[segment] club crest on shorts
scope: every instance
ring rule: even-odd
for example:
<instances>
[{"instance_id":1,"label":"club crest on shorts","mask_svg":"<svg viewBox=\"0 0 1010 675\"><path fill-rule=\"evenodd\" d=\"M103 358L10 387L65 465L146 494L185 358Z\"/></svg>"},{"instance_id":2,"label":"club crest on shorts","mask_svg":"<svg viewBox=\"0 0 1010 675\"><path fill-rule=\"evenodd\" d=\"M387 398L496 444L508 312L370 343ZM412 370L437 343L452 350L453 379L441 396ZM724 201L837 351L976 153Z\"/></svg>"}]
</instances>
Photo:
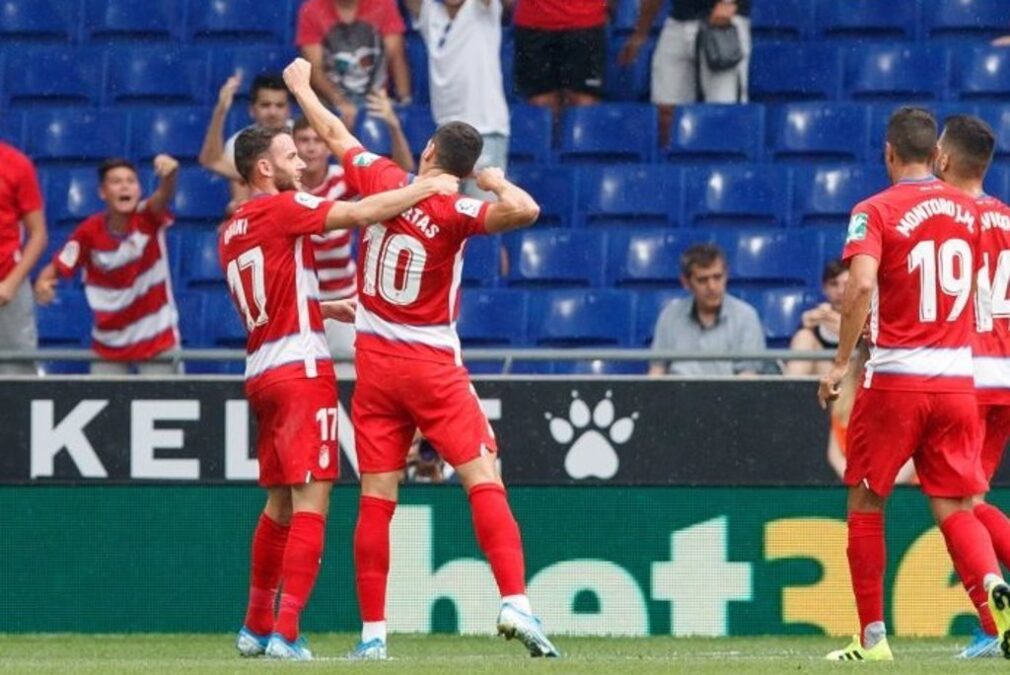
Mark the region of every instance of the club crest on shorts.
<instances>
[{"instance_id":1,"label":"club crest on shorts","mask_svg":"<svg viewBox=\"0 0 1010 675\"><path fill-rule=\"evenodd\" d=\"M320 448L318 462L320 468L325 470L329 467L330 463L330 450L328 446L324 444Z\"/></svg>"}]
</instances>

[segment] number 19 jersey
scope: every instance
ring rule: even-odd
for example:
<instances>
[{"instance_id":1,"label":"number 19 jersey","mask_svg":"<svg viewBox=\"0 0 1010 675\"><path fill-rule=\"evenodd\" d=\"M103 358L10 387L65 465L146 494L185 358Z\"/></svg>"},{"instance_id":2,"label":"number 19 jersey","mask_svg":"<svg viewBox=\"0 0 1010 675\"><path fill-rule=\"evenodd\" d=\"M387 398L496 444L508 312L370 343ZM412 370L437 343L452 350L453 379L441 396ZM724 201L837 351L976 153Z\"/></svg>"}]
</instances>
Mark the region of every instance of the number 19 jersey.
<instances>
[{"instance_id":1,"label":"number 19 jersey","mask_svg":"<svg viewBox=\"0 0 1010 675\"><path fill-rule=\"evenodd\" d=\"M222 226L219 237L219 256L233 301L248 331L246 369L246 392L250 395L275 382L298 378L334 377L332 362L325 338L319 299L319 289L310 237L325 232L325 220L332 203L302 192L287 191L276 195L256 196L239 206L230 219Z\"/></svg>"},{"instance_id":2,"label":"number 19 jersey","mask_svg":"<svg viewBox=\"0 0 1010 675\"><path fill-rule=\"evenodd\" d=\"M978 247L977 211L972 197L932 177L921 180L900 182L857 205L852 212L843 258L847 261L860 254L872 256L879 262L877 286L872 299L870 319L870 359L866 367L865 387L871 389L940 392L970 392L974 388L972 352L974 337L974 306L971 302Z\"/></svg>"}]
</instances>

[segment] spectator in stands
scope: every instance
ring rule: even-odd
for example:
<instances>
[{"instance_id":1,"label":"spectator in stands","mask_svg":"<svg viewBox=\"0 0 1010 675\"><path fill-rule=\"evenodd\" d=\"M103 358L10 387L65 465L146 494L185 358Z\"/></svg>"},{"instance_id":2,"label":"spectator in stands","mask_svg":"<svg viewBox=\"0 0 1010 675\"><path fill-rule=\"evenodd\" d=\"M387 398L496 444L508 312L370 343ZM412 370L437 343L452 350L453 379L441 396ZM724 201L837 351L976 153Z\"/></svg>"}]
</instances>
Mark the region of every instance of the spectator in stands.
<instances>
[{"instance_id":1,"label":"spectator in stands","mask_svg":"<svg viewBox=\"0 0 1010 675\"><path fill-rule=\"evenodd\" d=\"M840 313L842 300L848 278L848 270L840 260L832 260L825 267L822 274L822 288L826 301L802 314L802 325L792 339L789 349L806 351L833 350L837 347L840 325ZM785 368L785 374L794 376L811 375L821 375L829 371L831 366L831 361L797 361L788 361Z\"/></svg>"},{"instance_id":2,"label":"spectator in stands","mask_svg":"<svg viewBox=\"0 0 1010 675\"><path fill-rule=\"evenodd\" d=\"M226 178L231 182L232 201L227 210L228 214L248 196L248 190L235 168L234 155L235 140L241 131L235 133L225 141L224 136L225 123L234 101L234 97L241 83L241 75L236 73L222 85L212 115L199 156L201 166ZM253 80L250 90L250 104L248 110L253 126L278 127L290 124L289 94L281 76L277 74L260 74Z\"/></svg>"},{"instance_id":3,"label":"spectator in stands","mask_svg":"<svg viewBox=\"0 0 1010 675\"><path fill-rule=\"evenodd\" d=\"M103 360L92 363L91 373L106 375L127 375L134 365L141 374L164 375L178 372L173 363L148 361L179 346L176 309L172 293L165 242L164 230L174 221L168 207L174 196L178 162L168 155L158 155L152 164L160 182L155 192L142 202L138 173L133 163L121 158L109 158L98 168L100 196L107 206L106 211L90 216L77 227L52 262L42 270L35 284L36 299L43 305L53 301L58 278L69 278L79 269L83 269L86 297L94 316L93 349Z\"/></svg>"},{"instance_id":4,"label":"spectator in stands","mask_svg":"<svg viewBox=\"0 0 1010 675\"><path fill-rule=\"evenodd\" d=\"M549 107L557 117L564 106L592 105L599 102L602 94L607 50L607 0L518 0L515 15L515 59L514 72L516 89L532 104Z\"/></svg>"},{"instance_id":5,"label":"spectator in stands","mask_svg":"<svg viewBox=\"0 0 1010 675\"><path fill-rule=\"evenodd\" d=\"M674 0L670 15L665 22L652 59L651 99L660 109L660 140L664 145L668 139L673 118L674 106L692 103L702 100L711 103L742 103L748 100L747 77L751 43L749 14L750 0ZM715 71L698 51L698 35L704 23L714 27L735 26L743 59L733 67ZM642 0L635 30L623 47L618 59L619 65L626 65L634 61L647 38L663 0Z\"/></svg>"},{"instance_id":6,"label":"spectator in stands","mask_svg":"<svg viewBox=\"0 0 1010 675\"><path fill-rule=\"evenodd\" d=\"M754 307L726 293L728 271L725 256L720 248L712 244L705 243L692 246L681 256L681 279L683 287L690 292L691 297L672 300L662 311L656 323L652 345L653 350L714 353L759 352L766 348L763 328ZM763 364L759 361L663 361L652 361L649 374L708 375L756 374L762 372Z\"/></svg>"},{"instance_id":7,"label":"spectator in stands","mask_svg":"<svg viewBox=\"0 0 1010 675\"><path fill-rule=\"evenodd\" d=\"M415 24L427 47L429 58L429 77L432 114L438 126L453 121L463 121L475 127L484 139L483 151L474 169L475 173L487 167L506 169L509 144L509 114L503 86L500 50L502 35L502 0L407 0L407 5L415 20ZM495 199L493 194L478 190L473 179L463 184L463 192L490 202Z\"/></svg>"},{"instance_id":8,"label":"spectator in stands","mask_svg":"<svg viewBox=\"0 0 1010 675\"><path fill-rule=\"evenodd\" d=\"M386 88L387 68L392 78L398 102L405 105L411 102L411 84L404 39L405 25L394 0L307 0L299 9L296 42L303 57L312 64L313 87L322 100L338 111L344 122L352 130L355 125L359 109L365 106L367 97L373 91Z\"/></svg>"},{"instance_id":9,"label":"spectator in stands","mask_svg":"<svg viewBox=\"0 0 1010 675\"><path fill-rule=\"evenodd\" d=\"M29 274L47 245L47 232L44 211L44 204L34 165L29 158L11 146L0 142L0 350L30 351L37 349L37 330ZM0 363L0 374L36 374L35 366L30 363ZM23 229L28 235L22 247Z\"/></svg>"}]
</instances>

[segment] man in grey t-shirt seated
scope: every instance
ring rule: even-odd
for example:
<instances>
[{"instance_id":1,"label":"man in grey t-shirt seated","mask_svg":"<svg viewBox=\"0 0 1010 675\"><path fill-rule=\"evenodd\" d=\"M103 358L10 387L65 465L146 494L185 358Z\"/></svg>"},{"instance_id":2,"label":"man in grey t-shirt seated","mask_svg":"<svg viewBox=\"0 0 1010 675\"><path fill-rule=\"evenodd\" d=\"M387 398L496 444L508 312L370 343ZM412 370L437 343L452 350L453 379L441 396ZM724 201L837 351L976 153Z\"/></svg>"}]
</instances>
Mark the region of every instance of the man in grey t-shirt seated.
<instances>
[{"instance_id":1,"label":"man in grey t-shirt seated","mask_svg":"<svg viewBox=\"0 0 1010 675\"><path fill-rule=\"evenodd\" d=\"M668 351L722 353L763 351L766 347L764 333L759 317L752 306L726 293L728 274L725 256L721 249L713 244L704 243L691 246L681 257L681 283L692 296L673 300L661 312L655 327L652 349ZM762 362L756 361L652 361L649 375L675 374L680 375L717 375L756 374L762 371Z\"/></svg>"}]
</instances>

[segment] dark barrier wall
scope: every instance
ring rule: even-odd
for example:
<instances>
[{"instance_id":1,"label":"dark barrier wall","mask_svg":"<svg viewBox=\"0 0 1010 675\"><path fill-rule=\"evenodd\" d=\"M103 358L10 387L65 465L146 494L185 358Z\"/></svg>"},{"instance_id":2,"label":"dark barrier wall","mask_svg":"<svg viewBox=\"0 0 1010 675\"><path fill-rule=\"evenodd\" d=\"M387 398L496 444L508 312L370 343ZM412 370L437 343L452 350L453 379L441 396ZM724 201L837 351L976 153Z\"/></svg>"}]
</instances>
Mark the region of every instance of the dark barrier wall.
<instances>
[{"instance_id":1,"label":"dark barrier wall","mask_svg":"<svg viewBox=\"0 0 1010 675\"><path fill-rule=\"evenodd\" d=\"M554 633L646 635L674 634L733 635L825 632L851 635L857 624L848 583L843 488L750 488L598 487L520 487L509 490L516 516L523 528L531 600ZM255 486L108 486L7 486L0 490L3 525L0 540L0 633L16 631L233 631L242 621L246 592L249 540L263 496ZM393 562L387 612L392 630L492 633L498 602L491 574L474 543L466 500L457 486L406 487L391 532ZM940 533L931 524L923 498L913 488L898 488L888 510L887 623L898 635L964 632L974 621L968 601L953 576ZM321 576L302 626L311 631L357 629L350 544L356 509L356 489L344 485L335 491ZM993 496L998 504L1010 504L1010 491L998 489Z\"/></svg>"}]
</instances>

